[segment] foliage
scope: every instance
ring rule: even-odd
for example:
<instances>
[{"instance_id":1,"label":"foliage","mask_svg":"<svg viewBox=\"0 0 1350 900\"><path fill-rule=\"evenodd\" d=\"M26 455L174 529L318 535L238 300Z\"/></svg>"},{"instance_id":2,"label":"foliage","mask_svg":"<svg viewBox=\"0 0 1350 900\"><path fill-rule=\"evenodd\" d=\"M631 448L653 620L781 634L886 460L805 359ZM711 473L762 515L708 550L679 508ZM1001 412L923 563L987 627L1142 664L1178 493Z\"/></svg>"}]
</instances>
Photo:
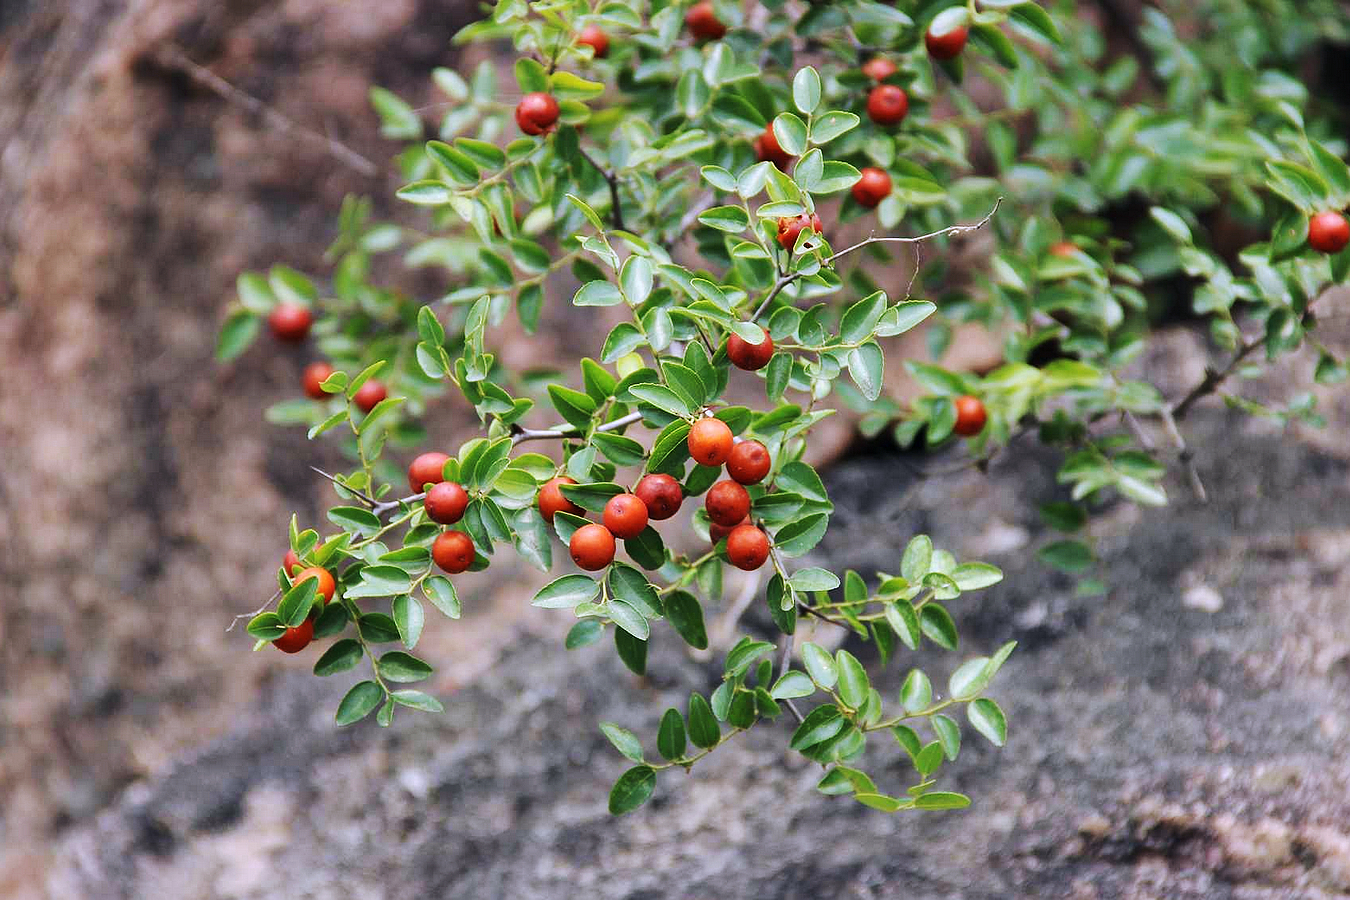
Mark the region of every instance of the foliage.
<instances>
[{"instance_id":1,"label":"foliage","mask_svg":"<svg viewBox=\"0 0 1350 900\"><path fill-rule=\"evenodd\" d=\"M643 472L674 475L689 498L709 489L719 470L689 460L689 426L707 414L770 450L771 474L750 488L753 523L772 537L765 603L781 634L776 641L747 636L727 652L722 683L661 716L654 749L618 723L601 728L631 763L609 797L615 814L641 806L664 768L688 768L738 733L789 711L797 722L788 746L827 768L818 788L885 811L963 807L965 796L933 789L938 768L960 750L959 705L973 730L1001 747L1006 717L984 692L1013 646L958 664L941 699L927 674L914 668L889 706L852 652L804 644L798 670L789 652L799 615L833 622L888 661L927 642L955 652L959 637L947 605L1002 578L992 565L960 562L921 535L909 540L892 575L789 568L823 537L833 508L819 475L802 457L833 396L858 413L863 432L930 449L958 441L956 397L982 400L989 420L964 448L980 464L1027 433L1064 451L1057 478L1067 491L1040 511L1063 535L1035 553L1095 591L1089 513L1113 497L1161 507L1171 452L1155 449L1138 422L1156 420L1184 465L1190 454L1176 423L1209 394L1260 414L1317 421L1310 396L1271 410L1228 390L1229 377L1260 374L1257 362L1311 346L1319 381L1343 380L1345 366L1313 338L1315 301L1350 272L1350 249L1324 254L1307 246L1309 216L1350 205L1345 146L1293 73L1311 45L1348 36L1336 3L1198 1L1146 7L1133 54L1108 55L1104 31L1070 5L1018 0L711 4L726 36L698 43L683 28L688 4L503 0L459 42L509 41L516 54L512 86L486 61L468 76L444 67L431 74L447 108L430 140L420 111L379 87L370 94L386 136L403 141L401 198L425 211L425 230L373 220L368 200L344 202L328 285L284 266L239 277L239 301L220 335L222 359L241 354L277 303L315 307L314 346L337 369L322 382L326 398L288 401L269 409L270 420L338 436L355 467L336 476L330 535L291 522L290 545L304 564L338 569L339 598L329 606L279 572L278 607L248 623L260 647L317 612L316 637L336 637L314 666L320 676L348 671L369 657L373 675L352 688L336 711L339 724L441 705L429 694L395 686L425 679L432 667L414 656L428 602L453 620L462 613L454 582L435 572L430 547L440 533L383 450L419 446L428 401L456 390L474 407L484 428L444 463L443 478L461 483L471 498L458 527L472 538L480 571L503 545L549 572L555 534L565 545L585 518L561 511L548 522L535 506L540 486L562 473L575 481L561 492L584 513L598 513ZM565 573L538 591L533 605L575 615L565 646L577 650L611 633L619 658L640 675L664 621L690 647L705 648L704 605L720 597L727 540L694 557L671 549L651 524L598 574ZM493 353L494 332L510 315L534 333L549 302L622 313L572 373L508 372ZM1004 364L982 376L911 358L900 362L927 394L906 407L884 394L888 340L925 322L934 359L964 321L1004 334ZM1178 399L1126 374L1161 321L1184 313L1199 318L1228 362ZM766 329L773 342L761 409L730 404L730 337L756 344ZM885 794L858 766L869 734L891 731L919 777L905 793ZM893 62L910 111L900 126L877 126L866 113L872 80L858 65L880 54ZM433 302L375 282L377 260L438 272L452 286ZM516 136L511 101L534 91L556 98L558 122L540 136ZM864 167L884 169L891 188L873 211L849 194ZM953 263L951 238L978 230L992 243L974 269ZM967 28L970 43L951 60L930 59L923 35ZM913 259L915 279L898 299L880 288L879 273ZM884 233L836 249L828 235L858 218ZM814 214L825 222L780 246L778 220ZM584 25L600 26L611 38L603 60L576 38ZM363 410L357 395L368 380L382 379L390 395ZM770 138L795 161L783 171L755 146ZM987 111L964 88L973 82L1002 100ZM561 459L519 447L555 440ZM1234 230L1252 236L1244 248L1219 243ZM692 528L706 540L710 522L699 509Z\"/></svg>"}]
</instances>

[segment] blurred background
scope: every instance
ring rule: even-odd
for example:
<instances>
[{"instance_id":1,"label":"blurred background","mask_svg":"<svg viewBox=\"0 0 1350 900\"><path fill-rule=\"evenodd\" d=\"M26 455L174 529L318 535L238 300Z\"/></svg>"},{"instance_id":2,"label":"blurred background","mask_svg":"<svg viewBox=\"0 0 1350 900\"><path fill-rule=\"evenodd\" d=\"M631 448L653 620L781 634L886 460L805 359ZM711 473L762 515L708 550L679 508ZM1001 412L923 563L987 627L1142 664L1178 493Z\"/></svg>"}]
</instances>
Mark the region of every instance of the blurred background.
<instances>
[{"instance_id":1,"label":"blurred background","mask_svg":"<svg viewBox=\"0 0 1350 900\"><path fill-rule=\"evenodd\" d=\"M893 818L813 792L818 772L782 752L783 734L761 734L721 751L689 778L664 778L650 807L619 821L605 812L605 792L624 766L594 725L608 719L651 735L660 709L717 680L717 666L664 646L640 685L603 649L568 655L559 640L566 624L528 607L536 574L511 569L466 582L464 621L435 623L423 641L448 713L336 731L330 713L347 685L310 677L311 660L248 651L251 640L224 627L271 592L290 513L316 521L328 494L307 467L336 465L332 449L262 420L264 407L296 392L305 354L264 340L231 365L212 360L217 328L239 272L283 261L317 275L344 195L370 195L378 215L417 220L393 202L395 145L380 138L366 90L380 83L420 106L439 102L426 76L435 65L469 69L481 58L449 47L475 5L445 0L135 0L0 0L0 739L0 897L563 897L1111 897L1326 897L1350 895L1350 405L1292 365L1255 391L1318 390L1329 426L1319 431L1232 416L1215 404L1187 424L1212 501L1201 506L1176 482L1170 509L1145 513L1125 504L1097 525L1108 595L1076 597L1071 580L1022 561L1043 532L1034 505L1053 491L1053 461L1028 446L980 472L924 479L889 450L832 445L829 481L839 512L818 561L868 572L891 566L909 534L924 529L942 546L1004 566L1010 578L959 617L968 654L987 652L1011 636L1022 643L994 693L1009 713L1013 738L1002 753L972 742L949 778L978 801L971 811ZM1140 365L1170 395L1194 382L1206 361L1204 337L1178 327ZM532 353L563 360L585 327L555 305ZM451 447L467 436L471 412L447 398L429 416L432 433ZM315 142L293 140L285 122L337 139L376 166L344 165ZM1323 340L1350 347L1349 304L1326 303ZM273 111L208 87L206 69Z\"/></svg>"}]
</instances>

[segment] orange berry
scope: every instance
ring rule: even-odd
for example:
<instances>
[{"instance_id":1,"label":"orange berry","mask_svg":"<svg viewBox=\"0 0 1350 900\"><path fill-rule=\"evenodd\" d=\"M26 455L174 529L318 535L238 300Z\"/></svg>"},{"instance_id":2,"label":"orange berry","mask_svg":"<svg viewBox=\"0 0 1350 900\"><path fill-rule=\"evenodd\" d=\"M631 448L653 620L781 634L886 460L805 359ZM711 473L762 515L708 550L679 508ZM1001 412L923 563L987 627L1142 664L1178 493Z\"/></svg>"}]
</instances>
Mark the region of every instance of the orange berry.
<instances>
[{"instance_id":1,"label":"orange berry","mask_svg":"<svg viewBox=\"0 0 1350 900\"><path fill-rule=\"evenodd\" d=\"M649 516L647 507L639 497L630 493L621 493L611 498L604 507L602 520L605 527L615 536L626 540L635 538L645 530Z\"/></svg>"},{"instance_id":2,"label":"orange berry","mask_svg":"<svg viewBox=\"0 0 1350 900\"><path fill-rule=\"evenodd\" d=\"M903 89L898 86L889 84L882 84L872 88L867 101L867 112L872 121L879 125L888 126L899 124L905 117L908 111L908 98Z\"/></svg>"},{"instance_id":3,"label":"orange berry","mask_svg":"<svg viewBox=\"0 0 1350 900\"><path fill-rule=\"evenodd\" d=\"M288 549L283 560L283 571L289 580L296 568L302 566L302 562L293 549Z\"/></svg>"},{"instance_id":4,"label":"orange berry","mask_svg":"<svg viewBox=\"0 0 1350 900\"><path fill-rule=\"evenodd\" d=\"M475 558L475 548L471 537L463 531L445 531L437 537L432 546L432 559L437 566L449 574L459 574L469 569Z\"/></svg>"},{"instance_id":5,"label":"orange berry","mask_svg":"<svg viewBox=\"0 0 1350 900\"><path fill-rule=\"evenodd\" d=\"M299 652L309 645L313 641L315 623L313 618L306 618L300 625L288 628L284 634L272 642L276 647L284 652L293 654Z\"/></svg>"},{"instance_id":6,"label":"orange berry","mask_svg":"<svg viewBox=\"0 0 1350 900\"><path fill-rule=\"evenodd\" d=\"M555 514L560 511L576 515L583 515L583 510L565 497L560 489L561 485L576 485L576 480L566 476L557 476L544 484L538 493L537 504L540 511L546 521L552 524Z\"/></svg>"},{"instance_id":7,"label":"orange berry","mask_svg":"<svg viewBox=\"0 0 1350 900\"><path fill-rule=\"evenodd\" d=\"M705 508L711 521L724 526L732 526L742 521L750 512L751 500L744 486L733 480L725 479L714 484L709 490L705 498Z\"/></svg>"},{"instance_id":8,"label":"orange berry","mask_svg":"<svg viewBox=\"0 0 1350 900\"><path fill-rule=\"evenodd\" d=\"M469 502L468 496L462 486L455 482L442 481L432 486L427 492L424 501L424 508L428 517L434 522L447 525L456 523L462 518Z\"/></svg>"},{"instance_id":9,"label":"orange berry","mask_svg":"<svg viewBox=\"0 0 1350 900\"><path fill-rule=\"evenodd\" d=\"M573 534L569 543L570 556L578 567L588 571L597 571L609 565L614 559L616 547L614 536L604 525L591 523L578 528Z\"/></svg>"},{"instance_id":10,"label":"orange berry","mask_svg":"<svg viewBox=\"0 0 1350 900\"><path fill-rule=\"evenodd\" d=\"M768 538L762 530L751 524L743 524L734 528L727 537L726 553L729 561L738 568L751 572L761 567L768 558L770 550Z\"/></svg>"},{"instance_id":11,"label":"orange berry","mask_svg":"<svg viewBox=\"0 0 1350 900\"><path fill-rule=\"evenodd\" d=\"M683 490L679 482L669 474L647 474L639 481L634 491L635 495L641 500L647 509L650 520L659 521L671 518L680 508L683 498Z\"/></svg>"},{"instance_id":12,"label":"orange berry","mask_svg":"<svg viewBox=\"0 0 1350 900\"><path fill-rule=\"evenodd\" d=\"M522 131L528 135L535 136L544 134L553 128L560 116L560 107L557 101L552 95L542 92L531 92L524 95L515 110L515 120Z\"/></svg>"},{"instance_id":13,"label":"orange berry","mask_svg":"<svg viewBox=\"0 0 1350 900\"><path fill-rule=\"evenodd\" d=\"M771 467L770 454L762 443L752 440L746 440L734 445L726 464L727 473L737 482L743 485L757 484L767 475Z\"/></svg>"},{"instance_id":14,"label":"orange berry","mask_svg":"<svg viewBox=\"0 0 1350 900\"><path fill-rule=\"evenodd\" d=\"M727 460L733 447L733 436L730 428L721 420L714 418L700 418L692 427L687 438L687 444L691 457L700 464L710 466L720 466Z\"/></svg>"},{"instance_id":15,"label":"orange berry","mask_svg":"<svg viewBox=\"0 0 1350 900\"><path fill-rule=\"evenodd\" d=\"M304 569L296 575L292 581L293 586L311 578L316 578L318 582L316 596L322 596L325 605L332 601L336 587L335 580L331 573L325 568L315 566Z\"/></svg>"},{"instance_id":16,"label":"orange berry","mask_svg":"<svg viewBox=\"0 0 1350 900\"><path fill-rule=\"evenodd\" d=\"M984 428L987 418L987 412L982 402L977 398L968 395L958 397L953 401L957 415L956 423L952 430L957 434L963 436L972 436L977 434Z\"/></svg>"},{"instance_id":17,"label":"orange berry","mask_svg":"<svg viewBox=\"0 0 1350 900\"><path fill-rule=\"evenodd\" d=\"M408 480L410 489L415 493L422 492L426 484L437 484L443 481L443 470L445 463L450 459L447 454L433 451L421 454L414 459L408 468Z\"/></svg>"},{"instance_id":18,"label":"orange berry","mask_svg":"<svg viewBox=\"0 0 1350 900\"><path fill-rule=\"evenodd\" d=\"M774 344L768 334L761 327L760 332L762 336L760 342L751 344L732 331L728 336L726 346L728 359L738 368L748 371L755 371L767 365L774 353Z\"/></svg>"}]
</instances>

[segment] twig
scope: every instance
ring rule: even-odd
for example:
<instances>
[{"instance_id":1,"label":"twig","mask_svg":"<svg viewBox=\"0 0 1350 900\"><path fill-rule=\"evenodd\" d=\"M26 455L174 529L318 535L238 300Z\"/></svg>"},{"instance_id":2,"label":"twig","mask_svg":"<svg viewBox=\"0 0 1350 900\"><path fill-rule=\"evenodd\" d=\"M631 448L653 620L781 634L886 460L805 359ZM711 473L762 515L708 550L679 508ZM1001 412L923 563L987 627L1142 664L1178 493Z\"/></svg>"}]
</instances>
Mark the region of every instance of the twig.
<instances>
[{"instance_id":1,"label":"twig","mask_svg":"<svg viewBox=\"0 0 1350 900\"><path fill-rule=\"evenodd\" d=\"M336 477L312 465L311 464L310 469L344 490L354 495L364 503L373 508L381 504L380 502L361 491L354 488L342 482Z\"/></svg>"},{"instance_id":2,"label":"twig","mask_svg":"<svg viewBox=\"0 0 1350 900\"><path fill-rule=\"evenodd\" d=\"M1207 494L1194 460L1194 453L1188 446L1178 428L1173 414L1170 408L1164 406L1161 411L1160 416L1169 435L1179 453L1179 458L1185 469L1193 492L1198 500L1202 503L1207 503Z\"/></svg>"},{"instance_id":3,"label":"twig","mask_svg":"<svg viewBox=\"0 0 1350 900\"><path fill-rule=\"evenodd\" d=\"M513 446L525 442L533 440L559 439L581 435L577 429L564 430L560 429L536 430L517 426L513 428L512 439ZM599 432L607 432L620 429L641 419L641 412L633 412L607 423L603 424L595 429Z\"/></svg>"},{"instance_id":4,"label":"twig","mask_svg":"<svg viewBox=\"0 0 1350 900\"><path fill-rule=\"evenodd\" d=\"M709 190L700 195L689 207L679 224L677 234L684 235L692 226L699 216L712 202L715 198L713 192Z\"/></svg>"},{"instance_id":5,"label":"twig","mask_svg":"<svg viewBox=\"0 0 1350 900\"><path fill-rule=\"evenodd\" d=\"M1171 407L1170 414L1175 420L1181 420L1197 401L1215 392L1240 364L1248 356L1261 345L1262 341L1257 337L1243 343L1228 365L1221 370L1207 368L1205 376L1183 399Z\"/></svg>"},{"instance_id":6,"label":"twig","mask_svg":"<svg viewBox=\"0 0 1350 900\"><path fill-rule=\"evenodd\" d=\"M862 241L838 251L821 261L822 266L826 266L838 259L874 243L891 243L916 244L945 235L959 235L976 231L988 223L998 210L1003 198L999 197L990 211L980 221L967 225L952 225L927 234L909 237L878 237L871 235ZM780 277L751 317L751 321L758 319L782 290L803 276L802 272L798 271Z\"/></svg>"},{"instance_id":7,"label":"twig","mask_svg":"<svg viewBox=\"0 0 1350 900\"><path fill-rule=\"evenodd\" d=\"M387 501L379 501L372 509L372 513L379 517L390 511L399 507L405 504L410 504L425 499L425 492L421 492L410 496Z\"/></svg>"},{"instance_id":8,"label":"twig","mask_svg":"<svg viewBox=\"0 0 1350 900\"><path fill-rule=\"evenodd\" d=\"M234 616L229 626L225 629L226 633L231 632L240 619L250 619L263 613L283 594L280 588L260 607L254 611Z\"/></svg>"},{"instance_id":9,"label":"twig","mask_svg":"<svg viewBox=\"0 0 1350 900\"><path fill-rule=\"evenodd\" d=\"M776 682L786 673L790 664L794 639L794 635L785 633L779 635L774 673ZM804 721L804 717L789 698L783 698L784 703L799 725Z\"/></svg>"},{"instance_id":10,"label":"twig","mask_svg":"<svg viewBox=\"0 0 1350 900\"><path fill-rule=\"evenodd\" d=\"M616 172L603 168L584 148L578 147L578 153L604 178L608 185L611 198L611 217L615 228L619 230L626 230L621 209L618 184L618 176Z\"/></svg>"},{"instance_id":11,"label":"twig","mask_svg":"<svg viewBox=\"0 0 1350 900\"><path fill-rule=\"evenodd\" d=\"M329 155L365 176L374 177L380 174L380 168L364 156L333 138L301 125L259 99L236 87L207 68L193 61L179 45L168 43L157 48L153 54L154 60L164 68L181 73L200 86L206 88L221 98L263 118L267 124L283 133L291 134L325 150Z\"/></svg>"},{"instance_id":12,"label":"twig","mask_svg":"<svg viewBox=\"0 0 1350 900\"><path fill-rule=\"evenodd\" d=\"M1129 410L1121 410L1121 417L1142 447L1146 450L1151 452L1156 449L1155 444L1151 437L1144 432L1136 417Z\"/></svg>"}]
</instances>

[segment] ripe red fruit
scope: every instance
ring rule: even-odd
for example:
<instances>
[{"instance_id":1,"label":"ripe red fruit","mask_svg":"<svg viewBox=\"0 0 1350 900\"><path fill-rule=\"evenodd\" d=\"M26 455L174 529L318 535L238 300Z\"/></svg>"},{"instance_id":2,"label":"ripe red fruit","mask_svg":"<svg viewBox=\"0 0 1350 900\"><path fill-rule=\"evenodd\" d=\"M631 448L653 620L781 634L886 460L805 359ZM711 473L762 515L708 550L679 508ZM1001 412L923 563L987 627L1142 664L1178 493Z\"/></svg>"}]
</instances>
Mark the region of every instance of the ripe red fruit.
<instances>
[{"instance_id":1,"label":"ripe red fruit","mask_svg":"<svg viewBox=\"0 0 1350 900\"><path fill-rule=\"evenodd\" d=\"M711 521L726 526L732 526L746 518L750 511L751 501L746 488L732 479L724 479L714 484L709 490L705 499L705 508Z\"/></svg>"},{"instance_id":2,"label":"ripe red fruit","mask_svg":"<svg viewBox=\"0 0 1350 900\"><path fill-rule=\"evenodd\" d=\"M312 618L306 618L300 625L288 628L284 634L273 641L274 646L286 653L295 653L299 652L309 645L313 640L315 623Z\"/></svg>"},{"instance_id":3,"label":"ripe red fruit","mask_svg":"<svg viewBox=\"0 0 1350 900\"><path fill-rule=\"evenodd\" d=\"M607 54L609 46L609 38L605 31L597 25L592 24L584 27L577 39L577 43L592 46L595 58L604 58Z\"/></svg>"},{"instance_id":4,"label":"ripe red fruit","mask_svg":"<svg viewBox=\"0 0 1350 900\"><path fill-rule=\"evenodd\" d=\"M874 57L860 68L863 73L874 80L880 82L893 75L898 71L897 65L890 60L883 57Z\"/></svg>"},{"instance_id":5,"label":"ripe red fruit","mask_svg":"<svg viewBox=\"0 0 1350 900\"><path fill-rule=\"evenodd\" d=\"M752 571L761 567L769 556L769 541L763 531L751 524L743 524L734 528L727 537L726 553L731 564L743 570Z\"/></svg>"},{"instance_id":6,"label":"ripe red fruit","mask_svg":"<svg viewBox=\"0 0 1350 900\"><path fill-rule=\"evenodd\" d=\"M432 546L432 559L439 568L450 574L458 574L467 570L473 563L475 556L475 549L471 537L463 531L445 531L437 537Z\"/></svg>"},{"instance_id":7,"label":"ripe red fruit","mask_svg":"<svg viewBox=\"0 0 1350 900\"><path fill-rule=\"evenodd\" d=\"M679 482L669 474L647 474L639 481L634 491L635 495L642 501L646 508L650 520L659 521L671 518L680 508L683 498L683 490Z\"/></svg>"},{"instance_id":8,"label":"ripe red fruit","mask_svg":"<svg viewBox=\"0 0 1350 900\"><path fill-rule=\"evenodd\" d=\"M954 433L963 436L972 436L977 434L984 428L987 418L987 414L983 403L977 398L968 395L958 397L953 401L957 415L956 423L953 428Z\"/></svg>"},{"instance_id":9,"label":"ripe red fruit","mask_svg":"<svg viewBox=\"0 0 1350 900\"><path fill-rule=\"evenodd\" d=\"M925 36L925 43L929 54L934 58L940 60L951 60L960 54L966 44L968 33L968 28L963 25L954 28L942 34L936 34L929 30Z\"/></svg>"},{"instance_id":10,"label":"ripe red fruit","mask_svg":"<svg viewBox=\"0 0 1350 900\"><path fill-rule=\"evenodd\" d=\"M854 199L861 205L868 208L875 208L891 192L892 184L890 177L884 170L874 167L866 167L861 172L861 177L852 187L851 192Z\"/></svg>"},{"instance_id":11,"label":"ripe red fruit","mask_svg":"<svg viewBox=\"0 0 1350 900\"><path fill-rule=\"evenodd\" d=\"M754 143L756 158L760 161L770 161L781 171L786 172L795 157L785 151L779 143L770 123L765 127L764 132L757 137Z\"/></svg>"},{"instance_id":12,"label":"ripe red fruit","mask_svg":"<svg viewBox=\"0 0 1350 900\"><path fill-rule=\"evenodd\" d=\"M803 213L796 216L785 216L779 218L777 226L777 241L785 249L791 252L795 247L798 236L803 229L808 228L818 234L823 234L823 225L819 217L815 212L808 215Z\"/></svg>"},{"instance_id":13,"label":"ripe red fruit","mask_svg":"<svg viewBox=\"0 0 1350 900\"><path fill-rule=\"evenodd\" d=\"M268 317L269 328L277 339L286 342L298 342L306 339L313 321L313 314L308 308L297 304L281 303L272 309Z\"/></svg>"},{"instance_id":14,"label":"ripe red fruit","mask_svg":"<svg viewBox=\"0 0 1350 900\"><path fill-rule=\"evenodd\" d=\"M867 113L874 123L884 126L896 125L904 119L908 111L908 101L906 93L898 85L882 84L872 88L867 101Z\"/></svg>"},{"instance_id":15,"label":"ripe red fruit","mask_svg":"<svg viewBox=\"0 0 1350 900\"><path fill-rule=\"evenodd\" d=\"M1324 211L1311 218L1308 231L1308 243L1315 250L1329 254L1338 253L1350 243L1350 224L1340 213L1332 211Z\"/></svg>"},{"instance_id":16,"label":"ripe red fruit","mask_svg":"<svg viewBox=\"0 0 1350 900\"><path fill-rule=\"evenodd\" d=\"M708 0L704 0L691 6L685 16L685 24L696 41L718 40L724 36L727 30L726 25L716 17L712 3Z\"/></svg>"},{"instance_id":17,"label":"ripe red fruit","mask_svg":"<svg viewBox=\"0 0 1350 900\"><path fill-rule=\"evenodd\" d=\"M539 510L547 522L552 523L556 512L561 511L576 515L581 515L583 510L564 496L560 488L561 485L571 485L576 484L575 480L566 476L558 476L546 482L541 488L537 498L537 503Z\"/></svg>"},{"instance_id":18,"label":"ripe red fruit","mask_svg":"<svg viewBox=\"0 0 1350 900\"><path fill-rule=\"evenodd\" d=\"M528 135L536 136L546 133L556 124L560 114L560 108L556 99L549 94L542 92L531 92L524 95L515 110L515 119L521 130Z\"/></svg>"},{"instance_id":19,"label":"ripe red fruit","mask_svg":"<svg viewBox=\"0 0 1350 900\"><path fill-rule=\"evenodd\" d=\"M1048 251L1051 255L1063 258L1072 257L1078 249L1076 244L1071 241L1063 240L1055 243L1050 246Z\"/></svg>"},{"instance_id":20,"label":"ripe red fruit","mask_svg":"<svg viewBox=\"0 0 1350 900\"><path fill-rule=\"evenodd\" d=\"M427 492L424 502L424 508L428 517L439 524L454 524L462 518L469 501L468 496L462 486L455 482L442 481L433 485Z\"/></svg>"},{"instance_id":21,"label":"ripe red fruit","mask_svg":"<svg viewBox=\"0 0 1350 900\"><path fill-rule=\"evenodd\" d=\"M716 418L700 418L692 427L687 438L687 444L691 457L700 464L708 466L720 466L727 460L733 447L733 435L726 423Z\"/></svg>"},{"instance_id":22,"label":"ripe red fruit","mask_svg":"<svg viewBox=\"0 0 1350 900\"><path fill-rule=\"evenodd\" d=\"M621 493L611 498L604 507L602 520L605 527L615 536L626 540L636 537L644 531L648 522L649 514L645 503L636 495L629 493Z\"/></svg>"},{"instance_id":23,"label":"ripe red fruit","mask_svg":"<svg viewBox=\"0 0 1350 900\"><path fill-rule=\"evenodd\" d=\"M364 382L353 397L354 404L364 412L369 413L381 401L387 397L387 389L383 383L372 378Z\"/></svg>"},{"instance_id":24,"label":"ripe red fruit","mask_svg":"<svg viewBox=\"0 0 1350 900\"><path fill-rule=\"evenodd\" d=\"M302 562L293 549L288 549L284 557L282 565L284 574L289 578L293 575L296 567L302 566Z\"/></svg>"},{"instance_id":25,"label":"ripe red fruit","mask_svg":"<svg viewBox=\"0 0 1350 900\"><path fill-rule=\"evenodd\" d=\"M292 580L292 586L297 585L314 577L318 582L315 596L322 596L326 606L332 600L336 586L334 578L330 572L324 568L315 566L303 569Z\"/></svg>"},{"instance_id":26,"label":"ripe red fruit","mask_svg":"<svg viewBox=\"0 0 1350 900\"><path fill-rule=\"evenodd\" d=\"M714 545L728 537L731 532L740 525L749 524L749 518L747 517L739 522L729 526L721 525L715 522L710 522L709 528L710 540Z\"/></svg>"},{"instance_id":27,"label":"ripe red fruit","mask_svg":"<svg viewBox=\"0 0 1350 900\"><path fill-rule=\"evenodd\" d=\"M583 570L594 571L602 569L609 565L614 559L616 547L614 536L604 525L591 523L581 527L574 532L569 543L570 555L576 565Z\"/></svg>"},{"instance_id":28,"label":"ripe red fruit","mask_svg":"<svg viewBox=\"0 0 1350 900\"><path fill-rule=\"evenodd\" d=\"M326 362L312 362L303 369L302 380L304 392L310 399L321 400L331 396L322 390L321 384L334 372L334 367Z\"/></svg>"},{"instance_id":29,"label":"ripe red fruit","mask_svg":"<svg viewBox=\"0 0 1350 900\"><path fill-rule=\"evenodd\" d=\"M771 467L771 457L765 446L758 441L746 440L734 445L726 464L727 474L739 484L746 485L757 484L767 475Z\"/></svg>"},{"instance_id":30,"label":"ripe red fruit","mask_svg":"<svg viewBox=\"0 0 1350 900\"><path fill-rule=\"evenodd\" d=\"M420 493L426 484L436 484L443 481L443 470L445 463L450 459L447 454L433 451L424 453L416 457L410 465L408 471L408 480L410 489L415 493Z\"/></svg>"},{"instance_id":31,"label":"ripe red fruit","mask_svg":"<svg viewBox=\"0 0 1350 900\"><path fill-rule=\"evenodd\" d=\"M773 339L761 328L762 340L758 343L750 343L734 332L729 334L726 345L728 359L738 368L748 371L756 371L767 365L774 352Z\"/></svg>"}]
</instances>

